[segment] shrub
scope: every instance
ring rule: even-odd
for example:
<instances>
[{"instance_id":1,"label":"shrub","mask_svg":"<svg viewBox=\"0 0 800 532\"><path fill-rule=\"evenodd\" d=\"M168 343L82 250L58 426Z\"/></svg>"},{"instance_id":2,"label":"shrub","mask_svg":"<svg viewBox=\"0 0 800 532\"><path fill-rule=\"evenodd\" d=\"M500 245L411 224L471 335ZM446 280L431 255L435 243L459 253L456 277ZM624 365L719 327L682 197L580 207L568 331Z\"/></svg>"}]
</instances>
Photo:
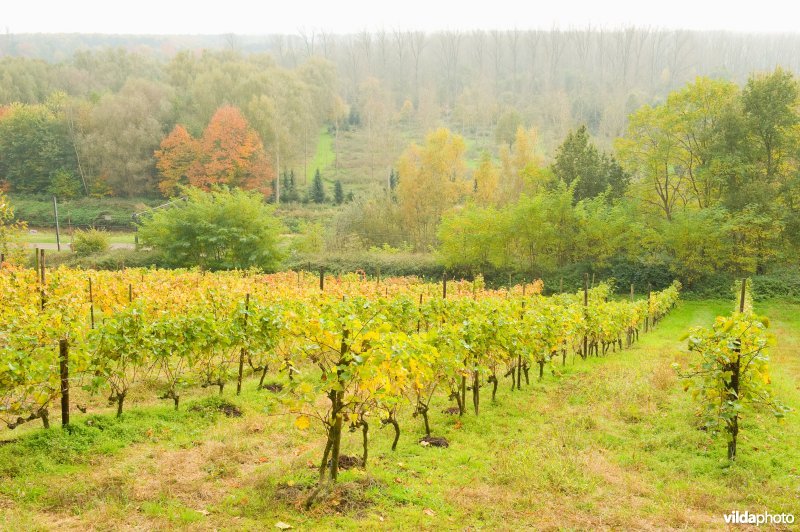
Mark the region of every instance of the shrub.
<instances>
[{"instance_id":1,"label":"shrub","mask_svg":"<svg viewBox=\"0 0 800 532\"><path fill-rule=\"evenodd\" d=\"M93 254L107 252L110 246L109 238L107 232L91 229L86 231L80 230L76 231L73 236L72 250L79 256L88 256Z\"/></svg>"},{"instance_id":2,"label":"shrub","mask_svg":"<svg viewBox=\"0 0 800 532\"><path fill-rule=\"evenodd\" d=\"M112 249L106 252L94 254L89 256L79 256L74 253L53 251L48 253L47 263L49 267L56 268L62 265L71 268L101 270L118 270L126 268L147 268L151 267L160 268L166 267L167 263L162 255L156 251L125 249ZM28 266L32 267L34 263L31 256Z\"/></svg>"},{"instance_id":3,"label":"shrub","mask_svg":"<svg viewBox=\"0 0 800 532\"><path fill-rule=\"evenodd\" d=\"M273 271L280 263L281 253L278 246L283 226L273 213L273 208L266 205L258 194L224 188L209 192L196 189L186 189L187 201L178 203L172 207L154 212L143 221L139 233L142 244L162 253L169 266L182 267L198 266L214 270L223 269L244 269L255 267Z\"/></svg>"},{"instance_id":4,"label":"shrub","mask_svg":"<svg viewBox=\"0 0 800 532\"><path fill-rule=\"evenodd\" d=\"M22 245L15 245L15 236L21 231L25 229L26 225L20 222L14 222L14 209L1 188L0 191L0 251L8 261L19 262L24 254Z\"/></svg>"},{"instance_id":5,"label":"shrub","mask_svg":"<svg viewBox=\"0 0 800 532\"><path fill-rule=\"evenodd\" d=\"M377 252L348 252L346 253L317 253L297 254L285 265L288 270L303 270L315 272L322 268L329 273L344 273L358 271L362 271L371 276L375 276L379 270L382 276L416 276L439 280L444 272L444 268L433 255L427 254L398 253L392 254Z\"/></svg>"}]
</instances>

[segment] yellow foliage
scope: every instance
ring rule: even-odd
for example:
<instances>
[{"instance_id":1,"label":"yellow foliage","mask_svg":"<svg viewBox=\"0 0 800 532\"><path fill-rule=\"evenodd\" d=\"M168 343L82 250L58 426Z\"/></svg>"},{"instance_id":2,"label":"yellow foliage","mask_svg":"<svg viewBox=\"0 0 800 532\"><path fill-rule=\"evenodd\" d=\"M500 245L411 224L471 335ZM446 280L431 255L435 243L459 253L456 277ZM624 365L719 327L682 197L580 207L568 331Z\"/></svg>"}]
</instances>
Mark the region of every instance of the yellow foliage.
<instances>
[{"instance_id":1,"label":"yellow foliage","mask_svg":"<svg viewBox=\"0 0 800 532\"><path fill-rule=\"evenodd\" d=\"M310 418L305 415L301 415L296 418L295 422L295 426L300 430L307 430L310 426Z\"/></svg>"}]
</instances>

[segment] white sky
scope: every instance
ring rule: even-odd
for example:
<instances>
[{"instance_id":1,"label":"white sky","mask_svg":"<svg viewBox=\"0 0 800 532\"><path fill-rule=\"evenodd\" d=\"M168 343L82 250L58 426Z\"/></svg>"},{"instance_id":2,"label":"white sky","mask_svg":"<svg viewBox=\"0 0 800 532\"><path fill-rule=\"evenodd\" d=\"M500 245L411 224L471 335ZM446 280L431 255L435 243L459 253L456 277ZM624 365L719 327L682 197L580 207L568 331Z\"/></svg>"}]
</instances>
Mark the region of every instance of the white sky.
<instances>
[{"instance_id":1,"label":"white sky","mask_svg":"<svg viewBox=\"0 0 800 532\"><path fill-rule=\"evenodd\" d=\"M262 34L273 33L296 34L299 30L350 33L363 30L394 29L440 30L562 28L593 26L617 28L630 25L664 28L726 30L748 32L796 32L799 26L800 4L797 0L473 0L451 1L423 0L277 0L269 1L224 0L211 5L199 0L190 2L163 0L3 0L0 10L0 31L15 33L120 33L143 34Z\"/></svg>"}]
</instances>

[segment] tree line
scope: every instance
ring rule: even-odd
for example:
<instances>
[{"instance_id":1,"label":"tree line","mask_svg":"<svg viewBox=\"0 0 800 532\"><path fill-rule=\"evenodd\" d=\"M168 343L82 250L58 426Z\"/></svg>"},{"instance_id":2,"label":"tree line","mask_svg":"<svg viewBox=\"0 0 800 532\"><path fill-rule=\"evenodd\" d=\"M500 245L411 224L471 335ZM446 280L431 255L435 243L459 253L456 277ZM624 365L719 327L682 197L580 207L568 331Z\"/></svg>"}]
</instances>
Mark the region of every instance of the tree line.
<instances>
[{"instance_id":1,"label":"tree line","mask_svg":"<svg viewBox=\"0 0 800 532\"><path fill-rule=\"evenodd\" d=\"M243 56L234 53L182 52L165 64L152 57L118 50L107 50L95 53L78 53L66 63L49 64L36 60L5 58L0 61L0 72L5 81L0 96L0 180L10 192L55 194L64 198L79 195L101 195L133 196L169 194L177 182L202 180L200 176L210 173L234 186L242 179L250 179L250 188L262 188L284 169L305 164L315 148L321 125L335 123L344 111L336 90L336 73L332 64L314 58L296 69L280 68L269 55ZM176 147L175 158L185 158L198 149L202 152L187 167L158 168L157 151L166 154ZM226 129L230 125L243 137L223 136ZM230 149L211 153L208 148L227 143ZM254 173L237 159L250 159L247 164L261 169Z\"/></svg>"},{"instance_id":2,"label":"tree line","mask_svg":"<svg viewBox=\"0 0 800 532\"><path fill-rule=\"evenodd\" d=\"M418 250L436 249L446 266L480 273L492 269L523 271L538 275L579 265L607 273L658 270L671 272L690 285L722 272L738 275L763 274L776 265L796 265L800 215L798 208L800 153L800 88L790 72L778 69L768 74L754 74L742 88L730 81L701 78L669 94L663 103L643 107L632 114L626 134L616 140L613 154L599 149L583 125L568 134L548 165L536 149L535 131L519 127L512 143L502 145L496 157L486 153L469 170L463 137L444 128L429 134L423 146L413 144L403 152L392 175L397 184L384 196L367 199L343 211L333 246L338 246L353 232L370 245L412 243Z\"/></svg>"},{"instance_id":3,"label":"tree line","mask_svg":"<svg viewBox=\"0 0 800 532\"><path fill-rule=\"evenodd\" d=\"M28 183L18 190L83 194L158 195L160 178L153 153L177 124L198 138L217 110L226 105L237 107L260 138L275 175L292 168L299 170L305 188L315 169L309 167L321 126L330 130L338 154L343 129L356 129L368 160L366 167L352 166L346 180L382 183L409 138L421 139L427 131L444 125L468 139L472 156L513 141L517 127L535 125L543 151L551 153L570 130L583 124L603 149L625 133L628 115L643 105L660 101L669 92L702 74L743 84L752 71L771 70L778 64L797 71L796 37L626 28L614 30L570 29L422 33L391 30L342 35L311 31L292 36L153 37L137 36L58 36L6 35L0 42L0 106L25 105L24 119L11 134L26 142L1 148L0 169L6 181L13 160L40 159L24 168Z\"/></svg>"},{"instance_id":4,"label":"tree line","mask_svg":"<svg viewBox=\"0 0 800 532\"><path fill-rule=\"evenodd\" d=\"M460 66L452 93L423 75L419 92L387 82L398 73L377 71L376 43L361 35L330 42L357 44L365 55L352 55L359 68L348 71L340 55L346 47L325 48L317 39L296 62L283 53L248 53L235 41L226 51L178 52L168 58L122 50L82 51L57 64L8 56L0 61L4 83L0 111L0 173L4 187L13 192L69 195L172 195L184 184L209 189L217 185L254 189L277 200L326 202L331 197L318 173L309 168L321 129L331 136L336 165L340 165L343 138L362 154L365 190L342 210L323 240L314 234L315 250L384 247L440 252L445 264L477 271L488 268L523 270L540 276L545 271L589 264L595 269L673 271L688 285L721 271L745 275L763 273L775 265L797 263L791 252L798 245L798 83L791 71L779 68L744 78L736 68L715 77L699 77L664 94L680 77L650 85L639 79L642 63L609 87L625 87L630 78L622 122L611 140L597 122L577 113L549 119L528 112L544 96L571 86L561 78L582 49L593 65L577 71L583 88L609 59L603 44L625 36L652 44L686 35L696 40L703 35L732 53L735 42L767 43L753 36L634 32L572 32L569 40L559 41L561 33L505 32L501 39L517 37L563 44L563 57L550 72L563 82L524 85L485 101L474 97ZM419 46L420 65L436 65L431 45L450 50L457 65L473 65L461 53L498 34L449 34L396 34L395 45ZM474 127L460 118L459 99L487 116L483 127ZM774 39L759 57L784 58ZM521 63L517 74L538 75L533 62ZM341 183L334 183L333 202L344 203ZM570 109L587 100L578 93L569 93ZM501 79L512 71L503 54ZM403 60L386 57L387 62L403 71ZM563 130L552 150L548 138ZM691 61L693 73L705 63Z\"/></svg>"}]
</instances>

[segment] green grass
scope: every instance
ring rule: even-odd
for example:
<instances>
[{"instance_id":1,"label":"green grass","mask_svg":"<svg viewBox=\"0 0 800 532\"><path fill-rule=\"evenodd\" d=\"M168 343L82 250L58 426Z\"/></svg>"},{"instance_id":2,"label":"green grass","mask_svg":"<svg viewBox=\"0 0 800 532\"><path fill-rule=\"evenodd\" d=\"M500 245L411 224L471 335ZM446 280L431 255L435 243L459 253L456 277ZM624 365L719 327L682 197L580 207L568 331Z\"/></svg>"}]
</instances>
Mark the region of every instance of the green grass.
<instances>
[{"instance_id":1,"label":"green grass","mask_svg":"<svg viewBox=\"0 0 800 532\"><path fill-rule=\"evenodd\" d=\"M401 419L402 436L396 453L390 450L391 430L372 420L369 469L344 471L335 496L305 512L294 504L313 481L323 442L318 432L296 431L291 417L267 414L280 409L272 392L258 392L250 379L241 397L225 396L245 413L240 419L214 414L215 399L206 400L202 409L175 412L162 403L139 404L119 421L105 415L78 416L73 434L27 427L17 441L0 446L0 529L63 527L139 528L270 529L280 520L300 529L366 529L563 528L567 529L722 528L722 515L734 509L800 515L800 387L800 305L778 302L758 303L758 311L769 316L779 343L772 349L774 393L794 409L782 425L766 414L746 414L742 421L740 455L734 464L725 460L725 440L698 430L693 401L669 366L687 359L681 337L691 325L708 325L716 314L730 311L728 301L686 301L631 349L584 361L569 357L566 367L555 366L540 383L535 377L522 391L509 392L510 383L502 379L496 405L484 393L481 416L452 417L441 412L449 405L443 396L436 399L431 416L433 433L451 441L447 450L418 446L422 423L405 412ZM360 453L360 433L346 434L343 452L354 455Z\"/></svg>"},{"instance_id":2,"label":"green grass","mask_svg":"<svg viewBox=\"0 0 800 532\"><path fill-rule=\"evenodd\" d=\"M333 148L333 137L324 126L320 131L314 155L306 169L307 174L306 179L310 182L313 178L316 170L319 169L324 179L332 183L332 170L335 160L335 154Z\"/></svg>"},{"instance_id":3,"label":"green grass","mask_svg":"<svg viewBox=\"0 0 800 532\"><path fill-rule=\"evenodd\" d=\"M43 230L39 229L36 233L24 232L19 239L21 242L33 244L46 243L56 244L56 234L54 230ZM135 239L134 232L125 232L109 231L108 235L110 243L121 243L134 244ZM62 246L68 245L71 241L71 237L68 230L62 230L60 237Z\"/></svg>"}]
</instances>

